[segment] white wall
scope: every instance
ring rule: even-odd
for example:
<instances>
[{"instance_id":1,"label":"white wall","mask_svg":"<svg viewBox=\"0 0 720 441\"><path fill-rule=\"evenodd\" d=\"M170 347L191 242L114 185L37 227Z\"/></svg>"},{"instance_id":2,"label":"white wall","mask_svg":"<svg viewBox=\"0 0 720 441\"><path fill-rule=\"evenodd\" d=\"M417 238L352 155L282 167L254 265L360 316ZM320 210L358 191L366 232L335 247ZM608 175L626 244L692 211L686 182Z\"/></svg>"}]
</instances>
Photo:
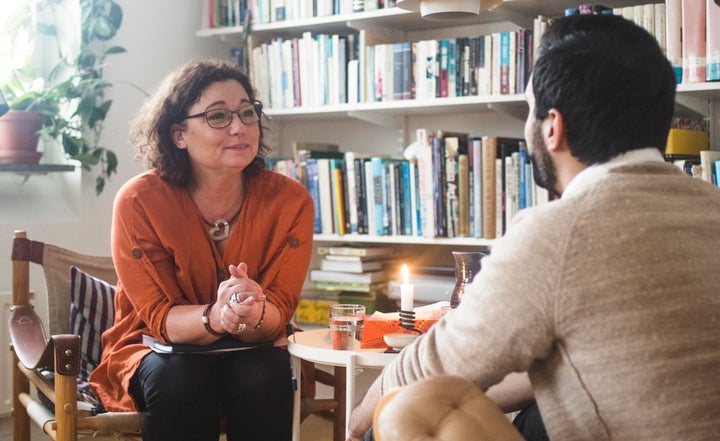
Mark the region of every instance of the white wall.
<instances>
[{"instance_id":1,"label":"white wall","mask_svg":"<svg viewBox=\"0 0 720 441\"><path fill-rule=\"evenodd\" d=\"M118 174L113 176L100 197L95 196L94 185L95 174L81 171L24 177L10 173L0 173L0 293L10 293L12 284L10 258L13 230L26 229L30 238L53 243L91 254L110 255L109 241L112 203L118 188L128 179L141 171L141 166L133 160L134 152L128 141L129 124L145 96L130 84L150 92L172 68L189 60L206 56L225 56L229 47L215 38L195 38L195 31L199 29L202 0L117 0L123 9L124 17L120 30L110 44L125 47L126 53L109 57L105 76L115 84L109 92L113 102L103 135L102 144L113 149L119 158ZM62 158L58 146L47 146L44 160ZM31 289L42 291L42 278L37 271L32 271ZM4 321L0 326L0 340L4 349L8 347L6 326ZM0 415L10 413L9 402L0 396ZM38 310L43 311L46 305L38 303ZM4 363L0 370L10 373Z\"/></svg>"},{"instance_id":2,"label":"white wall","mask_svg":"<svg viewBox=\"0 0 720 441\"><path fill-rule=\"evenodd\" d=\"M26 180L20 176L8 173L0 173L0 292L11 289L10 260L11 240L14 229L26 229L31 238L55 243L89 253L109 254L109 239L112 201L118 189L127 179L141 171L141 165L133 161L134 152L127 139L129 124L145 96L131 84L149 92L174 67L193 58L215 55L225 56L228 46L216 39L195 37L195 31L199 29L202 0L155 0L151 1L129 0L117 0L123 9L124 17L120 30L110 44L125 47L127 53L109 56L105 76L114 83L109 93L113 101L101 142L115 151L119 158L119 173L113 176L100 197L96 197L94 190L94 173L82 172L35 175ZM58 156L58 146L51 146L46 156Z\"/></svg>"}]
</instances>

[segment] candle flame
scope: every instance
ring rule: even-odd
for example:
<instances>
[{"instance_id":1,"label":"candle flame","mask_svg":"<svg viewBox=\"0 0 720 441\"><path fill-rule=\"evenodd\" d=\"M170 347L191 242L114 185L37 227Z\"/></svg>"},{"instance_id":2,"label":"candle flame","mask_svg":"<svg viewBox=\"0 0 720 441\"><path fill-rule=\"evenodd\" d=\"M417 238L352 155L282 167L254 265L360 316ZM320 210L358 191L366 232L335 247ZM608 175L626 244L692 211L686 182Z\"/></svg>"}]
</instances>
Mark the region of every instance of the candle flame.
<instances>
[{"instance_id":1,"label":"candle flame","mask_svg":"<svg viewBox=\"0 0 720 441\"><path fill-rule=\"evenodd\" d=\"M409 272L408 268L406 264L403 264L401 268L401 274L403 281L404 284L409 284Z\"/></svg>"}]
</instances>

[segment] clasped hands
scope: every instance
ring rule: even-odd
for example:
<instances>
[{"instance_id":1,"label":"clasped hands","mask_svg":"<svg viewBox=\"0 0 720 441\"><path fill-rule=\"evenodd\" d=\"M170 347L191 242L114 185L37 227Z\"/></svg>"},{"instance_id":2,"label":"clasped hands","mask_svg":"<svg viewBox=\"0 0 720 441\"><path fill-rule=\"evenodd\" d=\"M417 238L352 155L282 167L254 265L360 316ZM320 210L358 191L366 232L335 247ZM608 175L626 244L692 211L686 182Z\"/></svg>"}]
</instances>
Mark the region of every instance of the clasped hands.
<instances>
[{"instance_id":1,"label":"clasped hands","mask_svg":"<svg viewBox=\"0 0 720 441\"><path fill-rule=\"evenodd\" d=\"M231 276L226 280L220 283L216 305L220 307L220 324L225 331L234 335L240 334L247 329L254 329L259 326L263 317L266 297L261 286L255 281L249 278L247 274L247 264L243 262L236 266L230 264L229 271Z\"/></svg>"}]
</instances>

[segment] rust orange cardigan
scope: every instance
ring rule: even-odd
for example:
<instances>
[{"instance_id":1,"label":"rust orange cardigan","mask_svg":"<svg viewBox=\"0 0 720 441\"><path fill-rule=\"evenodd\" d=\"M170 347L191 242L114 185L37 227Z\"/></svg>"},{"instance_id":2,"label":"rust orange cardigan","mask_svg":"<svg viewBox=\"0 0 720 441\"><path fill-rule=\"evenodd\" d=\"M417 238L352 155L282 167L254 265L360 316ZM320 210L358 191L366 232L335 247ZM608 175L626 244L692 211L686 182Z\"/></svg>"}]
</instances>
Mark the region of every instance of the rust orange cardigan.
<instances>
[{"instance_id":1,"label":"rust orange cardigan","mask_svg":"<svg viewBox=\"0 0 720 441\"><path fill-rule=\"evenodd\" d=\"M297 306L311 258L314 214L312 199L301 183L266 169L254 177L247 176L245 198L238 220L233 226L224 254L219 253L207 231L208 227L185 189L170 185L151 170L128 181L117 194L114 205L112 236L112 254L119 279L115 300L115 324L102 335L103 353L101 364L91 373L90 382L93 390L108 411L136 411L134 402L127 392L130 378L149 349L142 344L142 334L147 333L166 341L165 322L170 307L183 304L207 304L215 300L218 284L229 277L227 266L245 261L248 265L248 275L262 286L269 300L278 307L286 321L290 321ZM272 340L284 335L284 325L275 330Z\"/></svg>"}]
</instances>

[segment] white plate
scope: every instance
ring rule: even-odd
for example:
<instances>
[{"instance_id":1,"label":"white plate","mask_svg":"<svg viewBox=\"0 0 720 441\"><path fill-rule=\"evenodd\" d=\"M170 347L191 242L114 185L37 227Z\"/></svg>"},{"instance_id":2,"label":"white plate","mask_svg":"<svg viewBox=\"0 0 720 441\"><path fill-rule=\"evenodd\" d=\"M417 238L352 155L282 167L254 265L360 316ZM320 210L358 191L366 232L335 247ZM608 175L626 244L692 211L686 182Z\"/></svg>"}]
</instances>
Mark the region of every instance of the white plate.
<instances>
[{"instance_id":1,"label":"white plate","mask_svg":"<svg viewBox=\"0 0 720 441\"><path fill-rule=\"evenodd\" d=\"M401 333L395 333L391 334L384 334L383 338L386 344L395 350L399 350L413 342L418 336L417 334Z\"/></svg>"}]
</instances>

